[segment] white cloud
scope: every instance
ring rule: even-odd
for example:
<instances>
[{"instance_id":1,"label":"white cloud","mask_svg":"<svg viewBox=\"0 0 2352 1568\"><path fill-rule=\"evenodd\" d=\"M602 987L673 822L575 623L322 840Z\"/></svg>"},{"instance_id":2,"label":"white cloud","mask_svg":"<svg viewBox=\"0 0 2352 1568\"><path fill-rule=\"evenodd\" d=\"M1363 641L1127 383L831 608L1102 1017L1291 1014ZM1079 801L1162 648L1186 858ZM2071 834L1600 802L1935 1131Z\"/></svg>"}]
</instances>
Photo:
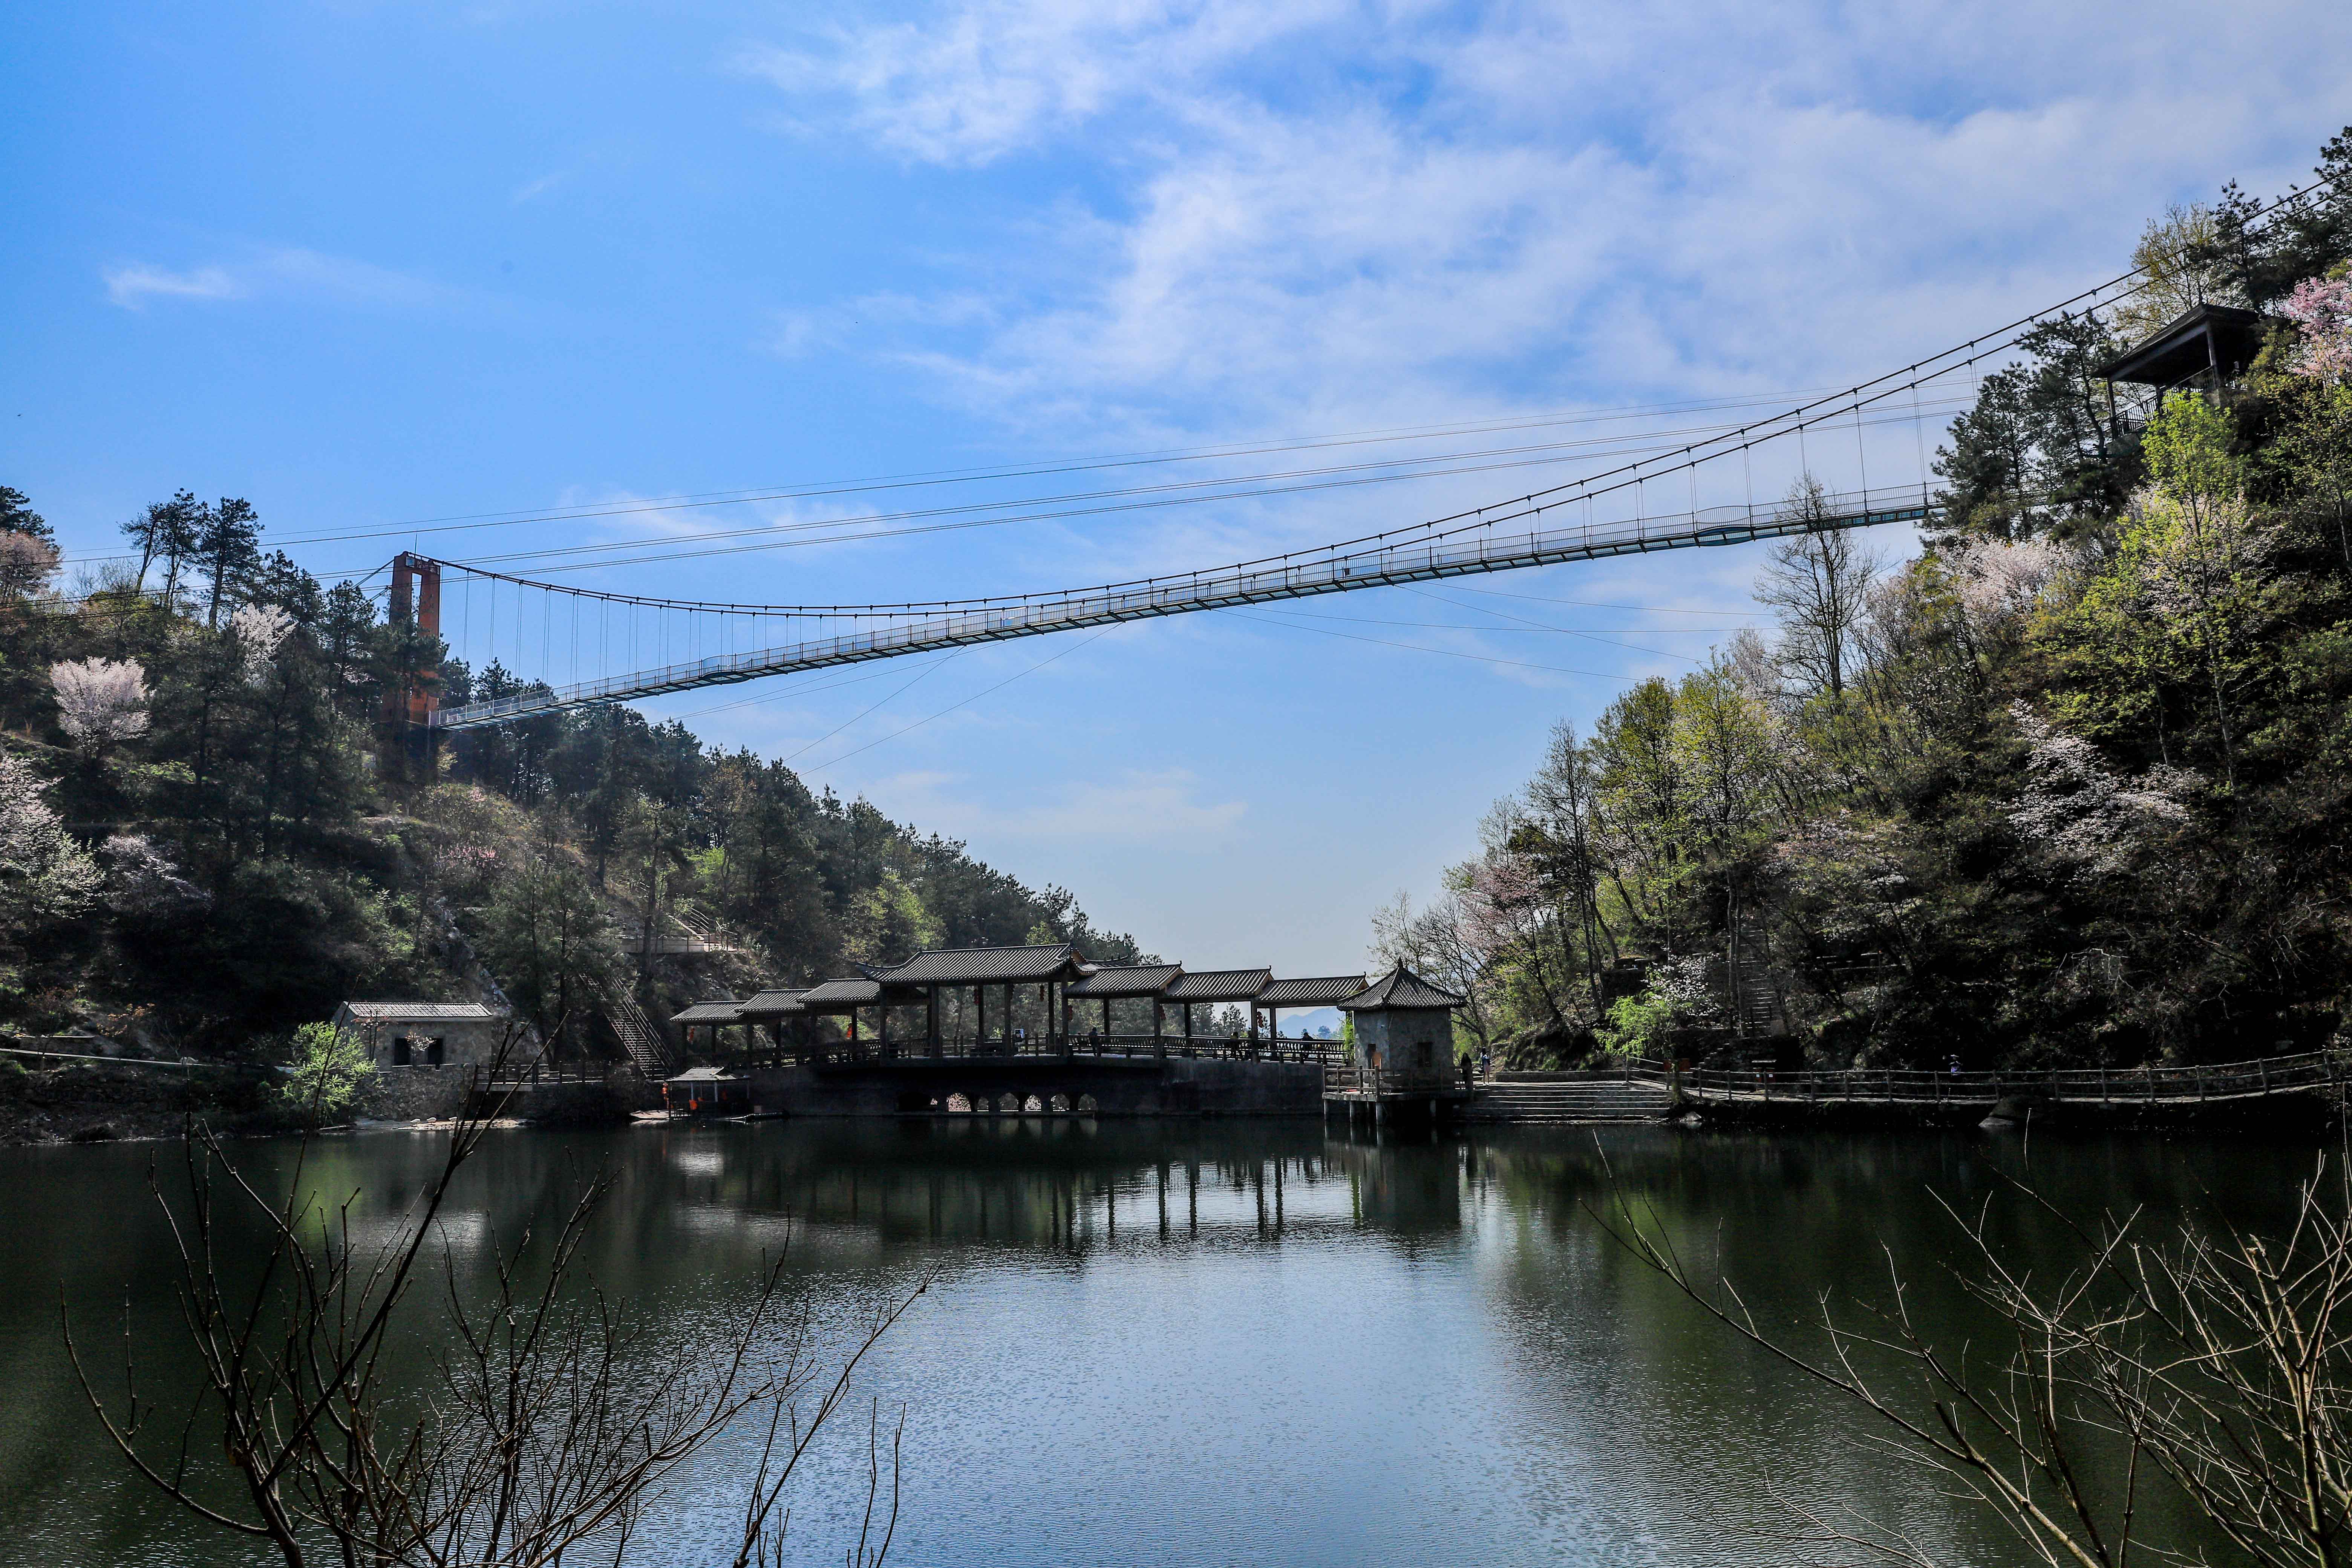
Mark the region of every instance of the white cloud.
<instances>
[{"instance_id":1,"label":"white cloud","mask_svg":"<svg viewBox=\"0 0 2352 1568\"><path fill-rule=\"evenodd\" d=\"M126 309L140 310L152 298L216 300L244 297L245 286L225 268L210 267L177 273L148 265L135 264L107 269L101 273L110 301Z\"/></svg>"},{"instance_id":2,"label":"white cloud","mask_svg":"<svg viewBox=\"0 0 2352 1568\"><path fill-rule=\"evenodd\" d=\"M1187 4L1180 0L982 0L978 4L939 10L919 21L826 28L807 47L753 46L738 55L737 68L793 94L836 93L849 102L856 127L886 147L919 161L974 166L1034 145L1053 132L1074 131L1160 84L1181 80L1351 9L1338 0L1317 0L1286 6L1223 0Z\"/></svg>"},{"instance_id":3,"label":"white cloud","mask_svg":"<svg viewBox=\"0 0 2352 1568\"><path fill-rule=\"evenodd\" d=\"M181 273L142 262L110 268L101 273L111 302L136 310L155 298L217 301L273 298L323 300L340 303L422 309L450 303L459 298L455 290L375 264L302 247L278 247L257 250L243 259L207 264Z\"/></svg>"},{"instance_id":4,"label":"white cloud","mask_svg":"<svg viewBox=\"0 0 2352 1568\"><path fill-rule=\"evenodd\" d=\"M562 168L524 183L512 193L509 200L516 205L527 204L568 182L572 175L572 171Z\"/></svg>"},{"instance_id":5,"label":"white cloud","mask_svg":"<svg viewBox=\"0 0 2352 1568\"><path fill-rule=\"evenodd\" d=\"M1076 206L1057 184L1013 220L1032 226L993 279L975 263L955 283L992 296L987 322L951 341L910 320L898 352L961 401L1040 432L1161 419L1194 430L1322 427L1574 401L1601 388L1694 392L1794 386L1895 362L2062 296L2122 260L2143 217L2237 173L2257 190L2291 176L2352 110L2352 38L2302 5L2243 15L2218 33L2203 5L2030 7L2017 0L1893 7L1496 4L1474 9L1323 0L1280 7L1226 0L973 0L927 6L918 20L837 26L809 42L748 52L739 62L786 93L799 124L840 126L898 158L970 169L1045 153L1088 163L1113 194Z\"/></svg>"}]
</instances>

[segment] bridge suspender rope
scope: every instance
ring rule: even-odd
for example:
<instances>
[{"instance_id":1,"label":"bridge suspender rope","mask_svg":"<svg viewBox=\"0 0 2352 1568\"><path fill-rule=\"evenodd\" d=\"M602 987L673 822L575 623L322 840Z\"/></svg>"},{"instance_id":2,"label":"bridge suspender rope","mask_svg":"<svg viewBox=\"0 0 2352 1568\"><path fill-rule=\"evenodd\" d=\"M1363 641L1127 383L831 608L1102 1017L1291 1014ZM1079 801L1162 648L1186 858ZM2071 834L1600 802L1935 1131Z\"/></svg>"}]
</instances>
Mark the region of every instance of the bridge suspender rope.
<instances>
[{"instance_id":1,"label":"bridge suspender rope","mask_svg":"<svg viewBox=\"0 0 2352 1568\"><path fill-rule=\"evenodd\" d=\"M445 572L482 582L489 593L490 647L496 655L498 592L507 584L516 590L515 656L524 658L524 593L571 595L576 606L566 661L571 678L559 685L545 663L557 653L551 596L543 604L541 676L518 690L445 708L427 698L411 708L434 730L499 724L565 709L1134 620L1661 550L1727 545L1793 534L1933 520L1918 389L2013 350L2022 334L2053 317L2110 307L2151 286L2137 268L1965 343L1841 392L1553 488L1328 546L1199 572L1062 592L924 604L811 606L697 603L560 585L408 552L394 569L437 591L418 596L419 629L438 634L438 589ZM1759 508L1753 498L1753 448L1794 436L1804 479L1811 482L1806 431L1852 416L1855 425L1860 489ZM654 667L581 679L576 607L581 597L602 601L603 646L614 606L653 612ZM1921 470L1917 484L1893 493L1869 485L1863 415L1908 393ZM737 653L727 637L719 652L698 658L699 616L852 620L887 623L850 633ZM1743 505L1700 507L1699 468L1738 456L1748 496ZM1679 471L1689 475L1693 510L1678 518L1648 514L1646 484ZM1593 521L1595 499L1630 491L1633 518ZM2295 206L2331 180L2286 194L2264 208L2264 221ZM1547 530L1548 514L1582 501L1582 524ZM668 663L671 615L679 615L687 660ZM625 629L633 664L637 639L636 616Z\"/></svg>"},{"instance_id":2,"label":"bridge suspender rope","mask_svg":"<svg viewBox=\"0 0 2352 1568\"><path fill-rule=\"evenodd\" d=\"M692 689L1129 621L1478 574L1670 549L1733 544L1802 532L1928 520L1933 510L1927 500L1863 510L1857 498L1832 498L1831 509L1801 515L1739 507L1716 508L1662 529L1659 518L1528 532L1498 545L1484 535L1474 542L1386 546L1302 563L1241 568L948 614L927 615L901 625L640 670L437 710L429 720L435 729L457 729L504 722L584 704L628 700Z\"/></svg>"}]
</instances>

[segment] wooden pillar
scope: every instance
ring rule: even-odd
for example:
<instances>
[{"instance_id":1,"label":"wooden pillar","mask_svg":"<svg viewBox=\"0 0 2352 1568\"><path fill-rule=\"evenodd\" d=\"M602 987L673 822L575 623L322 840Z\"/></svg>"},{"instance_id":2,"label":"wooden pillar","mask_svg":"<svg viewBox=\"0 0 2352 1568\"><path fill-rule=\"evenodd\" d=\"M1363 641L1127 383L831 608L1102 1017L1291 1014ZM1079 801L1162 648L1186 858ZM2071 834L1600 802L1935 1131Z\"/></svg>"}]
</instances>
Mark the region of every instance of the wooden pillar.
<instances>
[{"instance_id":1,"label":"wooden pillar","mask_svg":"<svg viewBox=\"0 0 2352 1568\"><path fill-rule=\"evenodd\" d=\"M984 997L985 987L974 984L974 1014L975 1032L974 1055L982 1054L986 1039Z\"/></svg>"},{"instance_id":2,"label":"wooden pillar","mask_svg":"<svg viewBox=\"0 0 2352 1568\"><path fill-rule=\"evenodd\" d=\"M926 988L926 1039L928 1054L935 1059L941 1055L939 1012L939 988L935 985Z\"/></svg>"},{"instance_id":3,"label":"wooden pillar","mask_svg":"<svg viewBox=\"0 0 2352 1568\"><path fill-rule=\"evenodd\" d=\"M1005 1037L1006 1054L1010 1056L1014 1052L1015 985L1008 981L1003 985L1003 1030Z\"/></svg>"},{"instance_id":4,"label":"wooden pillar","mask_svg":"<svg viewBox=\"0 0 2352 1568\"><path fill-rule=\"evenodd\" d=\"M887 1058L891 1054L890 1007L887 996L877 1000L878 1041L881 1055Z\"/></svg>"},{"instance_id":5,"label":"wooden pillar","mask_svg":"<svg viewBox=\"0 0 2352 1568\"><path fill-rule=\"evenodd\" d=\"M1101 1033L1107 1038L1112 1034L1111 1001L1106 996L1100 1001L1101 1021Z\"/></svg>"}]
</instances>

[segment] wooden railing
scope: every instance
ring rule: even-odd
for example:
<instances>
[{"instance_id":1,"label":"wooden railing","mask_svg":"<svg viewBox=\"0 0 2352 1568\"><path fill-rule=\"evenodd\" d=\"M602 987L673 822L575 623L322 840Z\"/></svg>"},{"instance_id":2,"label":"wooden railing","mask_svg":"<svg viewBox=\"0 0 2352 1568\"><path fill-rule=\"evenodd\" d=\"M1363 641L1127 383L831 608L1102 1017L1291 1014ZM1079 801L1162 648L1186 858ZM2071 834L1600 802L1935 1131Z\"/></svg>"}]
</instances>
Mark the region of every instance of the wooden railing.
<instances>
[{"instance_id":1,"label":"wooden railing","mask_svg":"<svg viewBox=\"0 0 2352 1568\"><path fill-rule=\"evenodd\" d=\"M476 1090L498 1091L572 1083L603 1083L621 1065L612 1060L586 1060L557 1059L514 1063L478 1063L470 1068Z\"/></svg>"},{"instance_id":2,"label":"wooden railing","mask_svg":"<svg viewBox=\"0 0 2352 1568\"><path fill-rule=\"evenodd\" d=\"M961 1061L1171 1058L1271 1061L1328 1067L1341 1061L1343 1048L1336 1041L1195 1037L1091 1033L1050 1040L1042 1037L1013 1040L941 1041L937 1046L920 1037L883 1042L870 1037L854 1043L837 1039L812 1047L784 1047L785 1058L833 1065L864 1065L929 1060ZM776 1053L765 1047L736 1059L751 1063L770 1060Z\"/></svg>"},{"instance_id":3,"label":"wooden railing","mask_svg":"<svg viewBox=\"0 0 2352 1568\"><path fill-rule=\"evenodd\" d=\"M1460 1073L1413 1072L1344 1065L1326 1066L1324 1092L1327 1096L1366 1099L1398 1096L1414 1097L1465 1091L1467 1086Z\"/></svg>"},{"instance_id":4,"label":"wooden railing","mask_svg":"<svg viewBox=\"0 0 2352 1568\"><path fill-rule=\"evenodd\" d=\"M2024 1097L2094 1102L2210 1100L2326 1088L2340 1089L2352 1076L2352 1053L2323 1051L2200 1066L2000 1071L1947 1071L1866 1068L1832 1071L1701 1068L1676 1072L1664 1063L1644 1062L1634 1068L1636 1075L1658 1082L1677 1081L1689 1093L1811 1100L1863 1100L1927 1103Z\"/></svg>"}]
</instances>

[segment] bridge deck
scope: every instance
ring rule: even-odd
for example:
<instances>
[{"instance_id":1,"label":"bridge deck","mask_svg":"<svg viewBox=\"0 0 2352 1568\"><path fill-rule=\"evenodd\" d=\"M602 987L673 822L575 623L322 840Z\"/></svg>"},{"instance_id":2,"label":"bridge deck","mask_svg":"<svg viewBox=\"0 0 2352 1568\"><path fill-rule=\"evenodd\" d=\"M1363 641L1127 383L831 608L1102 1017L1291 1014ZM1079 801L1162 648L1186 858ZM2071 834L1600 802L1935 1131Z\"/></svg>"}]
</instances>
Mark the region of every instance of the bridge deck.
<instances>
[{"instance_id":1,"label":"bridge deck","mask_svg":"<svg viewBox=\"0 0 2352 1568\"><path fill-rule=\"evenodd\" d=\"M426 721L435 729L457 729L505 722L577 706L618 701L778 675L1149 618L1576 561L1675 549L1730 545L1796 533L1927 520L1931 510L1925 498L1890 500L1883 493L1832 497L1830 514L1798 518L1772 506L1722 507L1693 513L1544 530L1531 515L1526 532L1486 531L1467 542L1383 546L1300 561L1234 567L992 604L961 612L915 617L903 625L669 666L437 710Z\"/></svg>"}]
</instances>

